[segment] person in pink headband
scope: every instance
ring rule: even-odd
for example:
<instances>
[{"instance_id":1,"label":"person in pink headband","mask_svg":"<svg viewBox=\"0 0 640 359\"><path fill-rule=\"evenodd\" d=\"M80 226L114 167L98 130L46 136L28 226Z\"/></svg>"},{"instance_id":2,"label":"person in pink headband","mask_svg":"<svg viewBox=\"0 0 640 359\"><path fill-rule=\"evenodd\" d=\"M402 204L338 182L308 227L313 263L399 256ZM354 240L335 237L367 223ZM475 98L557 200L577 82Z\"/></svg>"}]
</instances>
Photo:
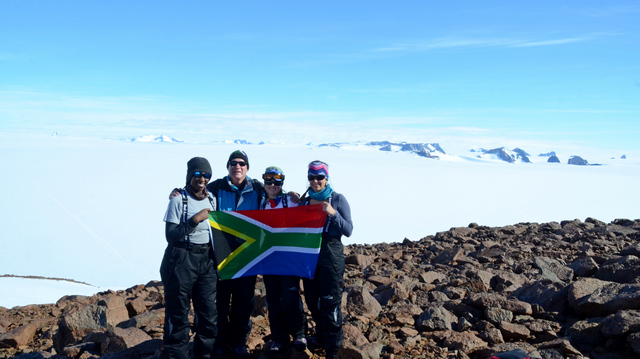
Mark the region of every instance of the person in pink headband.
<instances>
[{"instance_id":1,"label":"person in pink headband","mask_svg":"<svg viewBox=\"0 0 640 359\"><path fill-rule=\"evenodd\" d=\"M308 205L321 204L324 211L328 214L326 223L323 230L321 246L314 279L303 279L305 300L316 325L315 336L308 336L308 346L322 346L325 350L326 358L331 359L337 358L342 343L343 333L341 305L343 288L343 279L345 266L344 253L344 247L341 241L343 235L349 237L353 229L350 207L344 195L334 191L329 183L329 167L324 161L314 161L309 164L307 176L309 182L308 197L301 200L300 205Z\"/></svg>"}]
</instances>

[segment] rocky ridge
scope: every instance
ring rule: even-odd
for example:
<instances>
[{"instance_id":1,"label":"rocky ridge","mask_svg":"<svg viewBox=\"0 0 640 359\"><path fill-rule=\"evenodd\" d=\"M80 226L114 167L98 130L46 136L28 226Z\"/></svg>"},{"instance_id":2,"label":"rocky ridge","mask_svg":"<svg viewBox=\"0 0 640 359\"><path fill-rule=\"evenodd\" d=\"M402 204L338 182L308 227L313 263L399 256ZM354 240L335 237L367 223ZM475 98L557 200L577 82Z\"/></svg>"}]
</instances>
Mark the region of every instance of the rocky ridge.
<instances>
[{"instance_id":1,"label":"rocky ridge","mask_svg":"<svg viewBox=\"0 0 640 359\"><path fill-rule=\"evenodd\" d=\"M462 358L483 359L497 353L519 348L533 357L611 359L640 357L640 220L618 219L608 224L589 217L584 222L580 220L544 223L523 223L502 227L487 227L473 224L428 236L418 241L369 245L350 245L345 247L346 268L343 307L345 322L341 358ZM89 297L67 295L54 304L24 306L9 309L0 307L0 358L160 358L164 317L163 288L161 282L151 282L121 291L108 291ZM260 280L257 287L252 332L248 345L254 358L264 357L264 350L269 333L263 286ZM286 351L285 358L322 358L322 350L301 352Z\"/></svg>"},{"instance_id":2,"label":"rocky ridge","mask_svg":"<svg viewBox=\"0 0 640 359\"><path fill-rule=\"evenodd\" d=\"M530 156L527 152L519 148L516 148L512 150L509 150L504 147L500 147L502 148L497 148L488 150L481 148L477 150L473 149L469 151L472 152L481 153L476 156L478 158L494 158L505 162L512 163L518 162L527 163L531 162L529 158Z\"/></svg>"}]
</instances>

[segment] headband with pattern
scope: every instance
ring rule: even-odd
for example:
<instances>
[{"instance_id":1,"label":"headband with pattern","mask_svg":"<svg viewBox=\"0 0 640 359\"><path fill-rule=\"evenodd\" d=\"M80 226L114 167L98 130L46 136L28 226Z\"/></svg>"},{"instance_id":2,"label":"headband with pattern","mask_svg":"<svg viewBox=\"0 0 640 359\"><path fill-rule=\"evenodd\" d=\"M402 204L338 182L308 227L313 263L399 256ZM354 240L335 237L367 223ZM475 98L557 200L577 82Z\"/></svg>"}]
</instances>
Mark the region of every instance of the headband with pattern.
<instances>
[{"instance_id":1,"label":"headband with pattern","mask_svg":"<svg viewBox=\"0 0 640 359\"><path fill-rule=\"evenodd\" d=\"M318 175L322 174L328 177L329 177L328 170L328 166L326 163L319 161L314 161L309 164L308 173L308 174L313 175Z\"/></svg>"}]
</instances>

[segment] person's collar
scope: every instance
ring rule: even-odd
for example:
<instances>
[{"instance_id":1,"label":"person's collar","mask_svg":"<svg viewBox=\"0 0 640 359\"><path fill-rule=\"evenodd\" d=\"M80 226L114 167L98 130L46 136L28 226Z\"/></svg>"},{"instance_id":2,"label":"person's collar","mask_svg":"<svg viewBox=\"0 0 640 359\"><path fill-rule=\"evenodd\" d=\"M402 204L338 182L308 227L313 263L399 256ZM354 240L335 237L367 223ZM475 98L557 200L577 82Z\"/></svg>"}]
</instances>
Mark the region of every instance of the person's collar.
<instances>
[{"instance_id":1,"label":"person's collar","mask_svg":"<svg viewBox=\"0 0 640 359\"><path fill-rule=\"evenodd\" d=\"M238 186L234 185L229 176L226 177L227 181L230 186L231 187L237 189L238 191L242 191L246 186L248 182L249 184L249 178L250 177L246 176L243 182Z\"/></svg>"}]
</instances>

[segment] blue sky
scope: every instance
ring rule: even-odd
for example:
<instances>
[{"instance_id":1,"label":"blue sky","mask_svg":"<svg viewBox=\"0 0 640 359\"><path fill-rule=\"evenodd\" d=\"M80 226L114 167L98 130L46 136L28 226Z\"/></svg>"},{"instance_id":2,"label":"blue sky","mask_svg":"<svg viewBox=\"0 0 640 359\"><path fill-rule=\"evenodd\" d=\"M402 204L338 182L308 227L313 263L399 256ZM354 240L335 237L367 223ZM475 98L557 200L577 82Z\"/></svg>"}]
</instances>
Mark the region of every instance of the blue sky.
<instances>
[{"instance_id":1,"label":"blue sky","mask_svg":"<svg viewBox=\"0 0 640 359\"><path fill-rule=\"evenodd\" d=\"M179 129L201 127L213 137L225 137L243 127L260 129L247 137L306 138L314 133L341 139L381 140L388 136L396 140L433 142L453 136L525 139L529 141L551 141L637 151L640 132L640 4L636 1L401 1L311 1L188 2L162 1L1 1L0 6L0 131L51 130L73 134L104 128L140 135L153 131L190 137Z\"/></svg>"}]
</instances>

